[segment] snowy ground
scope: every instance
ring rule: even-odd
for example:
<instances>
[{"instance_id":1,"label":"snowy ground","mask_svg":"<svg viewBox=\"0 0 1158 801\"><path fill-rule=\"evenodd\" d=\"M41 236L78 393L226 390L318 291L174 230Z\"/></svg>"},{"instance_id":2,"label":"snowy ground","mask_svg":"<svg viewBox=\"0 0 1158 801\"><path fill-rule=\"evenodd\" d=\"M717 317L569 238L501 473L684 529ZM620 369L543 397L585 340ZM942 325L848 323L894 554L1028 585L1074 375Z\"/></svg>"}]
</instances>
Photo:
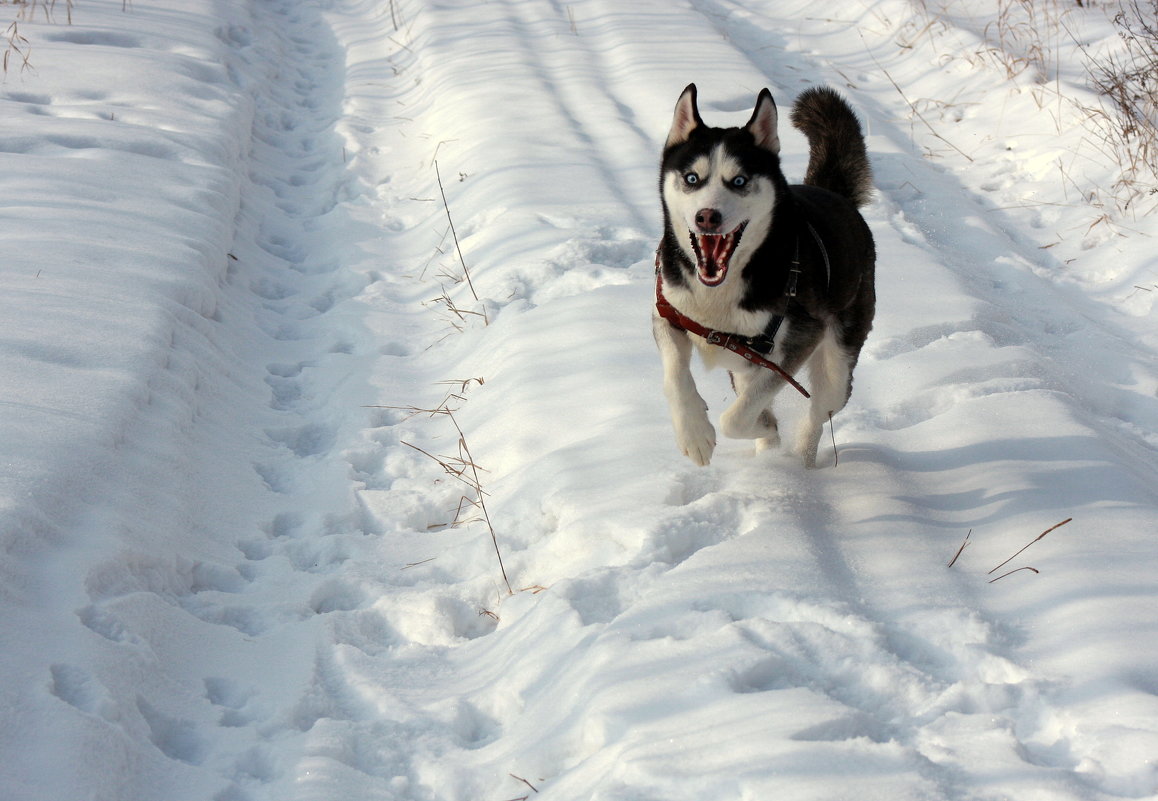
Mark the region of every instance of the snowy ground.
<instances>
[{"instance_id":1,"label":"snowy ground","mask_svg":"<svg viewBox=\"0 0 1158 801\"><path fill-rule=\"evenodd\" d=\"M702 801L706 799L1101 799L1158 797L1158 353L1155 218L1114 211L1107 198L1115 167L1067 97L1089 103L1076 62L1041 81L986 56L985 2L931 21L905 0L817 4L801 0L579 1L153 0L77 0L71 24L22 21L32 67L13 61L0 90L0 792L3 801L279 801L295 799ZM653 249L660 230L654 171L676 97L693 80L709 123L740 124L765 85L784 108L804 86L827 82L844 92L865 120L879 195L866 213L878 240L879 312L853 391L816 472L791 457L724 440L711 467L699 470L675 451L649 328ZM508 593L485 524L451 524L466 488L428 456L460 457L456 422L477 465L513 594ZM1093 45L1113 40L1105 8L1071 10L1065 23ZM436 160L478 301L464 282L435 175ZM786 171L798 179L806 159L800 135L783 130ZM715 417L729 399L725 376L700 376ZM1050 526L1073 517L995 574L988 573ZM449 394L454 419L405 411L437 408Z\"/></svg>"}]
</instances>

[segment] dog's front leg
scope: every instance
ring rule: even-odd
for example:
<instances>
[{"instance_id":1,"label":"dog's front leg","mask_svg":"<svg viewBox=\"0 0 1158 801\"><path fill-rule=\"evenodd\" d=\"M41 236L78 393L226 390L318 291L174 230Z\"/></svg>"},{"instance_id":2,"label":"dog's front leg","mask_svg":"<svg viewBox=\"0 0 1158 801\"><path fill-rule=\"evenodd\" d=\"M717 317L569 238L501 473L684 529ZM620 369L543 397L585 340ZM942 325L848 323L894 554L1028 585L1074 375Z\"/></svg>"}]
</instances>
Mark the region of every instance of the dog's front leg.
<instances>
[{"instance_id":1,"label":"dog's front leg","mask_svg":"<svg viewBox=\"0 0 1158 801\"><path fill-rule=\"evenodd\" d=\"M690 370L690 363L693 347L688 334L657 315L653 315L653 332L662 360L664 375L664 390L668 401L676 436L677 444L682 453L698 465L703 466L709 464L716 442L716 436L707 414L707 405L698 392Z\"/></svg>"}]
</instances>

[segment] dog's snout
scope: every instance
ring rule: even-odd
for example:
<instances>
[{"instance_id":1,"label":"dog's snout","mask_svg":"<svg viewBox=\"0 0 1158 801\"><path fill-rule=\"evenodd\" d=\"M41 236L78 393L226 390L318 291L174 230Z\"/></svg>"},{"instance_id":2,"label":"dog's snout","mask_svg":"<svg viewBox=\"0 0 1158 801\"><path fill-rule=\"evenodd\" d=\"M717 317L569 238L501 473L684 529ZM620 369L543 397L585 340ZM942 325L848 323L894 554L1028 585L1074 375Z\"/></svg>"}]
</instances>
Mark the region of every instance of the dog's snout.
<instances>
[{"instance_id":1,"label":"dog's snout","mask_svg":"<svg viewBox=\"0 0 1158 801\"><path fill-rule=\"evenodd\" d=\"M715 232L722 226L722 215L719 210L708 208L704 208L697 212L695 218L695 222L702 232Z\"/></svg>"}]
</instances>

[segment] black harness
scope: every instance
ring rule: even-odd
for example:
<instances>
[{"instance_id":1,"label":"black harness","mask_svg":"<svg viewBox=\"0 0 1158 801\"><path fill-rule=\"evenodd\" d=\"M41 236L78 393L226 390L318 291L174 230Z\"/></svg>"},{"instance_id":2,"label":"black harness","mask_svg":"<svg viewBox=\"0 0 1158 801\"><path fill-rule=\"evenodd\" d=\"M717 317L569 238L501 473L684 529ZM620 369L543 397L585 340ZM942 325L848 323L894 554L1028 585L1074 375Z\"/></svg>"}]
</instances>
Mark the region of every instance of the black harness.
<instances>
[{"instance_id":1,"label":"black harness","mask_svg":"<svg viewBox=\"0 0 1158 801\"><path fill-rule=\"evenodd\" d=\"M748 339L750 347L764 354L771 354L775 344L775 338L786 318L782 315L774 315L763 333L757 336ZM785 290L785 294L790 300L797 296L799 278L802 272L800 264L800 237L797 237L794 256L789 271L789 275ZM821 238L810 222L806 222L807 227L821 254L826 269L826 290L831 284L831 265L827 251Z\"/></svg>"}]
</instances>

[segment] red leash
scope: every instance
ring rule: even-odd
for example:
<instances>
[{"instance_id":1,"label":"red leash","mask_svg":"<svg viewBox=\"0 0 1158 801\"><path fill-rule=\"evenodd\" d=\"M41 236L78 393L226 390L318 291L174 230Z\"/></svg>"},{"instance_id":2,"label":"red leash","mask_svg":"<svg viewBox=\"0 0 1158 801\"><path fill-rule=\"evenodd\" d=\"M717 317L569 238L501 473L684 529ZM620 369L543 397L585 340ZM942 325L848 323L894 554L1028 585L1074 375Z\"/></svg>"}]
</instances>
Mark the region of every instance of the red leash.
<instances>
[{"instance_id":1,"label":"red leash","mask_svg":"<svg viewBox=\"0 0 1158 801\"><path fill-rule=\"evenodd\" d=\"M725 348L741 356L752 363L774 371L782 377L806 398L811 397L808 391L781 367L750 347L748 338L733 334L712 330L700 324L678 311L664 296L662 290L662 273L658 268L658 253L657 255L656 306L659 315L676 328L704 338L708 343Z\"/></svg>"}]
</instances>

